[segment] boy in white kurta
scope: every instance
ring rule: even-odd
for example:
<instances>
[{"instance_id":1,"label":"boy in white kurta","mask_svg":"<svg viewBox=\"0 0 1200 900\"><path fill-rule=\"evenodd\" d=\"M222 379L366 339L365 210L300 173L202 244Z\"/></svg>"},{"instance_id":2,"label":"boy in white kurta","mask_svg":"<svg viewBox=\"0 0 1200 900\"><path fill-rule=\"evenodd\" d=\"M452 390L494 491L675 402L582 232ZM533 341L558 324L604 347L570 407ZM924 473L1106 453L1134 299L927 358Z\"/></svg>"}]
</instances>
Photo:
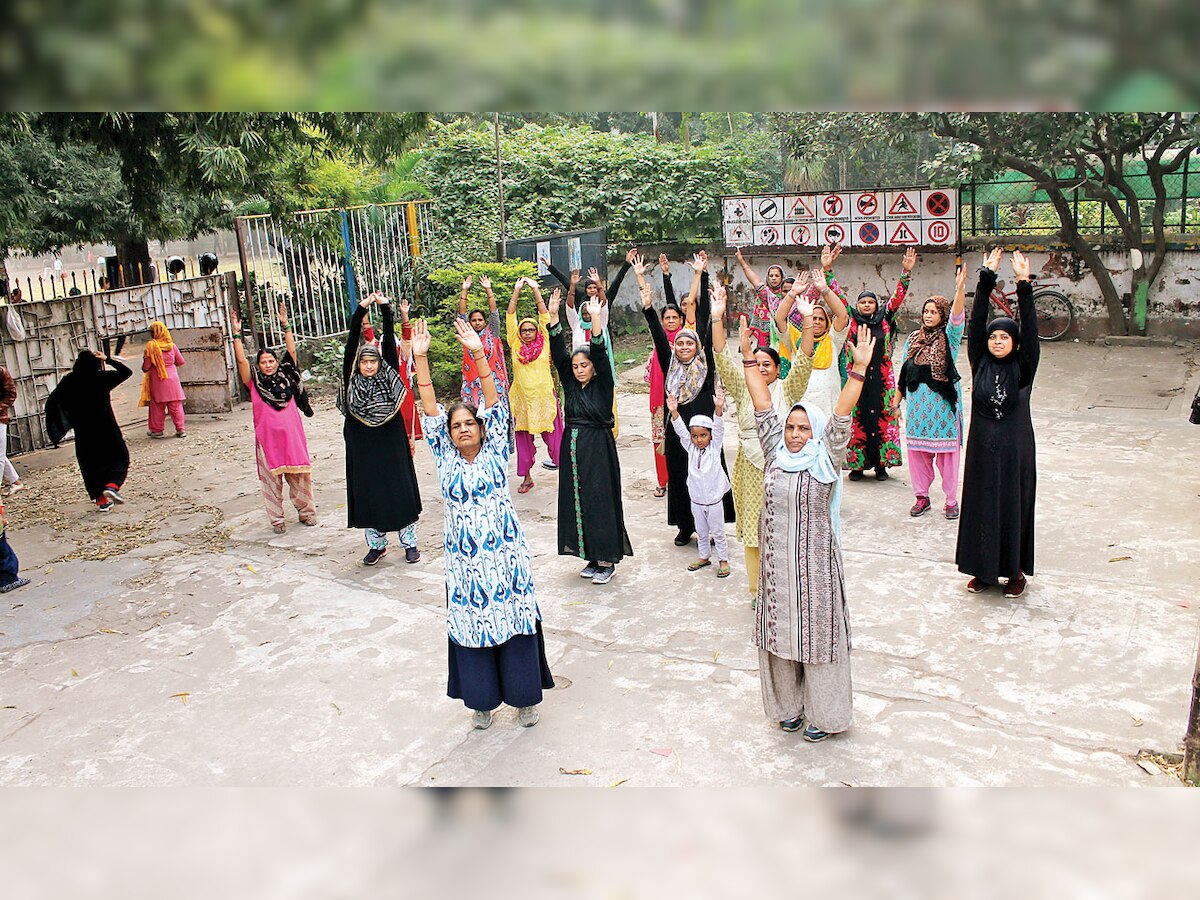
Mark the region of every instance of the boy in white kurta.
<instances>
[{"instance_id":1,"label":"boy in white kurta","mask_svg":"<svg viewBox=\"0 0 1200 900\"><path fill-rule=\"evenodd\" d=\"M689 571L696 571L711 564L711 545L715 545L718 558L718 577L728 577L730 573L728 547L725 526L723 499L732 486L721 462L721 454L724 432L723 412L725 401L724 391L719 387L715 394L715 419L702 415L694 416L686 426L679 415L677 398L669 396L665 399L671 415L671 423L688 455L687 484L697 533L699 558L689 566Z\"/></svg>"}]
</instances>

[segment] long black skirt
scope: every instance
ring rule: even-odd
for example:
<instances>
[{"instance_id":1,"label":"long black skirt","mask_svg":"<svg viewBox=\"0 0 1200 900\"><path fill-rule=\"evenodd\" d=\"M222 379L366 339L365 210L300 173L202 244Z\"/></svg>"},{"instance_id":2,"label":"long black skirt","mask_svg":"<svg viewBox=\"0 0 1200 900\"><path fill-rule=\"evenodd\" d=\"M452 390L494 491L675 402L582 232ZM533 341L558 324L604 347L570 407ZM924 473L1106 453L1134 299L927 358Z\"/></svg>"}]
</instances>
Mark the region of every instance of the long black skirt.
<instances>
[{"instance_id":1,"label":"long black skirt","mask_svg":"<svg viewBox=\"0 0 1200 900\"><path fill-rule=\"evenodd\" d=\"M572 556L592 561L614 563L633 553L623 518L620 467L615 441L610 428L568 425L561 442L558 506L558 533L559 555Z\"/></svg>"},{"instance_id":2,"label":"long black skirt","mask_svg":"<svg viewBox=\"0 0 1200 900\"><path fill-rule=\"evenodd\" d=\"M418 520L422 507L416 473L402 416L398 414L385 424L377 427L367 426L350 416L346 416L343 431L346 448L347 513L348 528L372 528L384 533L401 531Z\"/></svg>"},{"instance_id":3,"label":"long black skirt","mask_svg":"<svg viewBox=\"0 0 1200 900\"><path fill-rule=\"evenodd\" d=\"M1013 578L1034 573L1034 540L1036 489L1036 448L1028 401L1029 388L1024 388L1014 414L1002 420L990 419L978 414L972 416L965 452L962 495L956 554L958 570L995 585L1001 577Z\"/></svg>"},{"instance_id":4,"label":"long black skirt","mask_svg":"<svg viewBox=\"0 0 1200 900\"><path fill-rule=\"evenodd\" d=\"M542 624L538 620L535 635L516 635L498 646L481 648L466 648L448 638L448 697L463 700L466 707L473 710L494 710L503 703L515 708L538 705L543 699L543 691L555 687L545 654Z\"/></svg>"},{"instance_id":5,"label":"long black skirt","mask_svg":"<svg viewBox=\"0 0 1200 900\"><path fill-rule=\"evenodd\" d=\"M122 486L126 480L130 464L129 451L122 434L114 419L110 427L103 423L95 428L76 429L75 451L78 463L88 496L93 500L98 500L109 485Z\"/></svg>"}]
</instances>

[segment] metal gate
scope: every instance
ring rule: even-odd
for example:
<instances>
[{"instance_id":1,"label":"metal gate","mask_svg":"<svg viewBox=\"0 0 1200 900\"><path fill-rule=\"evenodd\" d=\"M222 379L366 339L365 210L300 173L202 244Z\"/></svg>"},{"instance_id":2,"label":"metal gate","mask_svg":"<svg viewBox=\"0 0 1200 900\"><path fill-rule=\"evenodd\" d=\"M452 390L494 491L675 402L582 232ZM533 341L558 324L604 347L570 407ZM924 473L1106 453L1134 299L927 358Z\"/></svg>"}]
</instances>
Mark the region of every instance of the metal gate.
<instances>
[{"instance_id":1,"label":"metal gate","mask_svg":"<svg viewBox=\"0 0 1200 900\"><path fill-rule=\"evenodd\" d=\"M239 216L235 223L250 320L256 340L274 346L283 342L276 311L281 302L286 307L295 336L300 340L321 339L346 333L353 310L362 295L378 290L394 298L415 297L419 261L428 250L432 228L431 201L409 201L341 209L307 210L279 218L269 215Z\"/></svg>"},{"instance_id":2,"label":"metal gate","mask_svg":"<svg viewBox=\"0 0 1200 900\"><path fill-rule=\"evenodd\" d=\"M0 353L17 386L17 398L10 413L8 444L10 454L14 455L49 446L43 415L46 399L83 349L101 349L107 339L113 350L122 337L129 341L122 353L135 375L113 394L113 410L122 426L145 419L145 410L136 408L143 343L152 321L162 321L175 333L190 337L199 333L207 336L200 342L214 359L196 369L198 397L189 396L188 407L200 413L231 409L236 386L227 312L235 293L232 276L209 276L54 299L19 303L12 306L25 331L24 339L17 340L6 327L0 328ZM191 360L180 375L187 375Z\"/></svg>"}]
</instances>

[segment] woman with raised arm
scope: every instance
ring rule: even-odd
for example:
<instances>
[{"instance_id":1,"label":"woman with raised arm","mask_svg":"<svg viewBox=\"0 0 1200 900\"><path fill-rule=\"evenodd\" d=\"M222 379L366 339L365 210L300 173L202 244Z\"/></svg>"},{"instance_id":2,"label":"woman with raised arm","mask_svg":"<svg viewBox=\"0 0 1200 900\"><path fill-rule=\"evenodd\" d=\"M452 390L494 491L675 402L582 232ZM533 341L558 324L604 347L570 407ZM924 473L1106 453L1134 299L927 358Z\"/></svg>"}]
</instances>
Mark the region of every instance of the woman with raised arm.
<instances>
[{"instance_id":1,"label":"woman with raised arm","mask_svg":"<svg viewBox=\"0 0 1200 900\"><path fill-rule=\"evenodd\" d=\"M852 411L859 398L876 341L865 327L852 347L852 363L847 382L829 418L816 406L802 401L791 408L785 419L778 416L766 381L757 365L743 365L747 388L755 410L759 439L765 461L763 502L759 525L761 558L754 639L759 651L759 670L765 713L789 733L804 728L804 740L815 743L850 727L852 712L850 641L840 526L841 464L850 436Z\"/></svg>"},{"instance_id":2,"label":"woman with raised arm","mask_svg":"<svg viewBox=\"0 0 1200 900\"><path fill-rule=\"evenodd\" d=\"M770 265L767 269L767 279L765 284L745 259L740 246L735 250L737 260L747 280L755 292L756 301L753 310L753 316L748 317L751 336L756 346L761 347L772 346L771 327L774 312L785 292L783 287L785 276L784 270L778 265Z\"/></svg>"},{"instance_id":3,"label":"woman with raised arm","mask_svg":"<svg viewBox=\"0 0 1200 900\"><path fill-rule=\"evenodd\" d=\"M691 292L697 302L697 320L704 324L703 333L687 328L680 329L672 343L652 307L652 296L648 290L642 290L643 311L653 339L655 353L661 368L666 372L665 392L679 399L679 413L687 422L696 415L712 416L715 410L714 385L716 370L711 338L707 254L700 252L690 262L694 275ZM687 482L687 453L673 430L667 429L664 435L668 474L668 523L677 527L676 546L686 546L695 531ZM736 519L732 491L725 495L725 521L733 523ZM728 470L722 451L722 469Z\"/></svg>"},{"instance_id":4,"label":"woman with raised arm","mask_svg":"<svg viewBox=\"0 0 1200 900\"><path fill-rule=\"evenodd\" d=\"M133 374L122 362L95 351L83 350L77 358L70 373L64 376L48 397L46 406L47 434L56 445L69 429L74 429L76 457L88 496L95 502L98 511L106 512L115 504L125 503L120 491L128 474L130 459L128 449L112 408L111 392ZM64 421L70 428L61 428Z\"/></svg>"},{"instance_id":5,"label":"woman with raised arm","mask_svg":"<svg viewBox=\"0 0 1200 900\"><path fill-rule=\"evenodd\" d=\"M668 474L664 440L666 427L665 386L665 374L653 347L649 353L645 369L644 381L649 385L649 400L656 478L655 497L663 497L667 492ZM667 304L660 312L661 323L669 343L673 345L674 340L684 325L684 312L674 301L670 282L669 265L664 254L660 254L660 264L663 268L664 288L667 295ZM639 254L633 264L642 295L651 290L645 276L649 266Z\"/></svg>"},{"instance_id":6,"label":"woman with raised arm","mask_svg":"<svg viewBox=\"0 0 1200 900\"><path fill-rule=\"evenodd\" d=\"M961 381L955 362L965 324L964 314L966 269L959 267L953 303L942 295L932 295L922 308L922 325L910 334L905 344L899 382L900 393L907 398L906 434L909 469L916 500L909 515L918 518L931 508L929 496L936 466L940 472L945 499L944 517L951 520L959 518L958 493L959 463L963 437L963 415Z\"/></svg>"},{"instance_id":7,"label":"woman with raised arm","mask_svg":"<svg viewBox=\"0 0 1200 900\"><path fill-rule=\"evenodd\" d=\"M517 473L523 480L517 491L524 495L535 485L530 471L536 459L535 435L540 434L550 457L543 465L550 469L558 469L563 422L552 373L547 327L551 319L536 280L522 276L515 283L506 318L507 336L512 355L513 367L510 403L516 435ZM517 306L522 287L527 284L531 287L537 307L537 317L524 317L518 323ZM562 295L560 289L555 288L551 296L556 299Z\"/></svg>"},{"instance_id":8,"label":"woman with raised arm","mask_svg":"<svg viewBox=\"0 0 1200 900\"><path fill-rule=\"evenodd\" d=\"M815 304L813 319L812 369L805 400L816 403L827 415L831 413L842 388L842 378L839 368L839 360L846 338L850 321L843 290L834 276L832 265L841 251L841 245L827 245L822 252L822 267L811 269L808 299ZM795 355L794 348L800 339L803 322L795 308L789 312L781 306L775 310L775 324L780 337L779 350L785 374Z\"/></svg>"},{"instance_id":9,"label":"woman with raised arm","mask_svg":"<svg viewBox=\"0 0 1200 900\"><path fill-rule=\"evenodd\" d=\"M343 363L343 434L346 447L347 527L364 529L368 551L362 562L373 567L386 553L388 532L399 532L404 549L415 548L415 533L411 528L419 518L422 507L413 458L401 410L408 388L401 376L392 309L389 299L381 293L373 293L362 300L351 319ZM362 323L373 303L382 309L381 348L361 343Z\"/></svg>"},{"instance_id":10,"label":"woman with raised arm","mask_svg":"<svg viewBox=\"0 0 1200 900\"><path fill-rule=\"evenodd\" d=\"M1020 324L1005 316L987 322L991 292L994 288L1003 251L997 248L989 255L979 275L968 332L967 350L973 378L971 422L966 446L961 520L959 524L956 559L959 571L972 576L967 588L974 594L1005 579L1004 596L1019 597L1026 587L1026 576L1034 573L1034 536L1036 489L1036 448L1030 408L1031 389L1041 357L1028 258L1014 250L1011 262L1016 279Z\"/></svg>"},{"instance_id":11,"label":"woman with raised arm","mask_svg":"<svg viewBox=\"0 0 1200 900\"><path fill-rule=\"evenodd\" d=\"M735 355L728 343L723 320L727 297L724 287L718 285L713 292L711 331L715 362L726 391L735 402L739 433L739 441L732 482L737 521L737 537L743 545L750 597L757 597L759 569L759 515L762 505L764 458L758 438L754 411L741 370L742 366L757 365L767 385L777 414L783 418L805 393L811 364L809 357L802 353L785 380L780 378L779 354L769 347L755 347L753 333L745 316L741 316L739 328L740 357ZM812 343L812 306L803 298L798 302L805 320L804 341Z\"/></svg>"},{"instance_id":12,"label":"woman with raised arm","mask_svg":"<svg viewBox=\"0 0 1200 900\"><path fill-rule=\"evenodd\" d=\"M887 468L902 465L899 424L900 395L896 387L892 353L898 329L895 317L906 296L917 257L915 249L909 248L904 254L901 274L894 295L880 298L874 291L865 290L860 293L852 316L847 341L841 355L841 369L847 372L853 361L851 345L860 330L869 330L875 339L875 356L869 369L859 402L854 412L854 425L845 463L852 481L863 480L865 469L874 468L876 480L883 481L889 478Z\"/></svg>"},{"instance_id":13,"label":"woman with raised arm","mask_svg":"<svg viewBox=\"0 0 1200 900\"><path fill-rule=\"evenodd\" d=\"M604 333L592 332L590 345L568 350L559 317L559 302L552 296L549 312L549 333L551 352L564 394L565 424L561 455L558 508L558 535L559 555L578 557L588 562L580 575L598 585L610 582L621 559L633 554L624 522L619 460L612 430L612 412L615 391ZM599 314L599 300L591 300L588 308L594 322Z\"/></svg>"},{"instance_id":14,"label":"woman with raised arm","mask_svg":"<svg viewBox=\"0 0 1200 900\"><path fill-rule=\"evenodd\" d=\"M283 484L286 480L292 503L302 524L313 526L317 524L311 473L312 469L301 412L310 418L313 414L296 361L296 346L285 308L280 304L279 312L287 349L282 354L265 347L259 350L253 366L247 359L241 336L243 323L236 311L231 312L234 350L239 379L249 392L252 404L257 472L267 513L275 532L281 534L286 531Z\"/></svg>"},{"instance_id":15,"label":"woman with raised arm","mask_svg":"<svg viewBox=\"0 0 1200 900\"><path fill-rule=\"evenodd\" d=\"M413 323L413 349L423 413L423 430L437 464L438 480L444 504L444 536L448 641L448 694L474 711L473 727L483 729L492 725L492 711L504 703L517 708L520 726L535 726L544 690L555 686L546 659L540 612L536 600L529 548L508 488L508 410L501 404L481 338L468 326L456 320L457 338L475 363L485 405L478 409L460 400L446 410L436 402L428 359L430 336L424 320Z\"/></svg>"},{"instance_id":16,"label":"woman with raised arm","mask_svg":"<svg viewBox=\"0 0 1200 900\"><path fill-rule=\"evenodd\" d=\"M662 273L663 290L666 310L677 306L683 319L683 326L698 331L699 327L696 318L696 299L690 291L685 291L683 295L676 299L670 267L670 263L665 254L659 253L659 263Z\"/></svg>"}]
</instances>

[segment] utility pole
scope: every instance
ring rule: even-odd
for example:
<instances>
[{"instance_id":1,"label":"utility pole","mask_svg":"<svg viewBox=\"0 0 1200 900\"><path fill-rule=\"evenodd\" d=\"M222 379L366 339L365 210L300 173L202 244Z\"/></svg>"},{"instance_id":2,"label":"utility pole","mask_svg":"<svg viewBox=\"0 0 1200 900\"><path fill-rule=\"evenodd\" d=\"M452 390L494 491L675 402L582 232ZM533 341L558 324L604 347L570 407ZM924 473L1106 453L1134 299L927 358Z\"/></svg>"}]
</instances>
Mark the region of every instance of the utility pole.
<instances>
[{"instance_id":1,"label":"utility pole","mask_svg":"<svg viewBox=\"0 0 1200 900\"><path fill-rule=\"evenodd\" d=\"M497 176L499 199L500 242L501 246L501 262L507 259L506 220L505 215L505 200L502 171L499 111L494 113L495 146L497 170Z\"/></svg>"}]
</instances>

